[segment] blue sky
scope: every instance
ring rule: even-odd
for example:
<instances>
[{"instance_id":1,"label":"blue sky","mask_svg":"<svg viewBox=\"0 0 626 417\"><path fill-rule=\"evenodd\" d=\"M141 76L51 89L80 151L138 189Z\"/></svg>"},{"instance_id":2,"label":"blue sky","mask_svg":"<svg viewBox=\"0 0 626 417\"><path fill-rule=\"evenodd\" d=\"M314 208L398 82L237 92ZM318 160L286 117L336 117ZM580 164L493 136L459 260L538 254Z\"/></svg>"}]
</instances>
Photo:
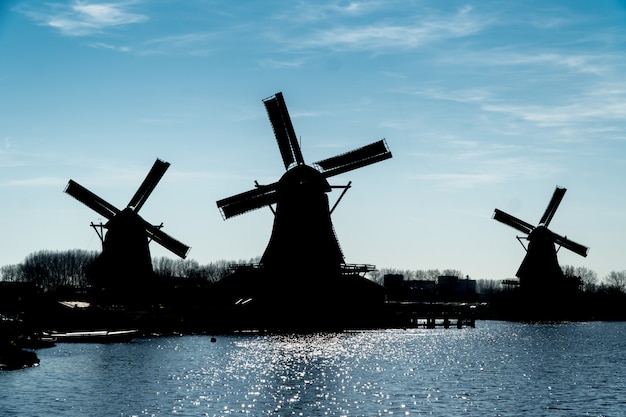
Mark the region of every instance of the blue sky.
<instances>
[{"instance_id":1,"label":"blue sky","mask_svg":"<svg viewBox=\"0 0 626 417\"><path fill-rule=\"evenodd\" d=\"M557 185L568 188L550 229L591 248L587 259L561 249L560 264L590 267L601 279L611 271L626 270L626 198L622 191L626 168L626 4L622 1L271 1L257 2L143 0L107 1L2 1L0 16L0 265L20 263L30 253L41 250L100 249L100 242L89 224L103 219L62 191L70 178L122 209L128 202L157 157L172 164L139 214L191 247L189 257L203 264L218 260L246 260L262 254L269 238L273 218L268 208L223 221L215 201L251 189L255 180L265 184L276 181L285 171L262 100L282 90L306 161L312 163L385 137L394 157L389 160L332 178L333 185L353 184L332 217L347 263L369 263L381 268L422 269L457 269L478 280L513 277L524 255L517 231L491 219L495 207L537 225ZM154 244L150 246L154 256L174 256ZM340 192L330 193L331 205Z\"/></svg>"}]
</instances>

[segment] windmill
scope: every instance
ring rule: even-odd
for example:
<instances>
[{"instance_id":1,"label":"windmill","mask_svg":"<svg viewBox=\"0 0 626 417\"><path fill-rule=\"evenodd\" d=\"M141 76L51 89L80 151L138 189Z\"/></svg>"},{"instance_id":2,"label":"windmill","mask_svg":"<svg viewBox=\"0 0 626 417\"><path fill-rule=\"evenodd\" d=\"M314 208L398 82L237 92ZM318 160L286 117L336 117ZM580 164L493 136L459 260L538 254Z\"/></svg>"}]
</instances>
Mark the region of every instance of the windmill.
<instances>
[{"instance_id":1,"label":"windmill","mask_svg":"<svg viewBox=\"0 0 626 417\"><path fill-rule=\"evenodd\" d=\"M557 186L547 207L537 226L532 225L502 211L495 208L493 218L525 234L528 245L526 249L526 255L516 274L520 281L520 288L530 292L538 290L547 291L552 290L559 291L558 287L563 281L564 275L558 263L557 250L563 247L581 256L586 257L588 252L588 248L554 232L547 229L567 189ZM519 242L523 245L522 238L518 237Z\"/></svg>"},{"instance_id":2,"label":"windmill","mask_svg":"<svg viewBox=\"0 0 626 417\"><path fill-rule=\"evenodd\" d=\"M265 272L266 279L283 288L292 287L300 300L304 297L315 298L326 284L337 287L339 281L332 279L340 275L347 267L332 224L330 208L327 193L333 189L327 179L392 157L384 139L345 153L307 165L304 160L282 93L263 99L286 171L277 182L266 185L258 185L252 190L217 201L217 205L225 219L267 206L271 207L274 214L273 228L269 242L260 260L260 265ZM352 183L348 183L341 194L340 199Z\"/></svg>"},{"instance_id":3,"label":"windmill","mask_svg":"<svg viewBox=\"0 0 626 417\"><path fill-rule=\"evenodd\" d=\"M90 276L99 287L113 288L117 291L139 289L138 287L153 275L152 262L149 249L149 241L155 241L181 258L185 258L190 248L162 231L162 224L158 226L153 225L144 220L138 213L170 165L169 163L157 159L145 179L124 209L119 209L72 180L70 180L64 191L108 220L103 227L107 230L104 236L100 235L103 245L102 252L95 261L90 270Z\"/></svg>"}]
</instances>

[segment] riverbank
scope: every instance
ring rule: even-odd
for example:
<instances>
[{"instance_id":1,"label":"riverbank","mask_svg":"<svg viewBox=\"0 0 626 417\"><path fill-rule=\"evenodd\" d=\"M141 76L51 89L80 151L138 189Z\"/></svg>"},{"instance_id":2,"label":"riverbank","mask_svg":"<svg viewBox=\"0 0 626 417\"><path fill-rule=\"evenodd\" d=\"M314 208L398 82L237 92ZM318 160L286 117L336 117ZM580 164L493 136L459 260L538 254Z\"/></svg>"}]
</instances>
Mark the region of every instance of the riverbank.
<instances>
[{"instance_id":1,"label":"riverbank","mask_svg":"<svg viewBox=\"0 0 626 417\"><path fill-rule=\"evenodd\" d=\"M357 304L344 301L359 296L345 291L344 296L333 298L333 305L310 298L284 297L279 294L273 296L268 303L258 303L253 297L225 302L212 285L164 286L145 293L128 305L104 304L97 293L70 290L39 292L26 285L24 293L15 290L9 302L0 302L0 312L22 322L23 338L54 332L65 334L81 332L126 331L134 329L139 336L178 334L225 334L245 331L268 332L305 332L395 328L471 326L477 320L505 320L525 322L542 321L626 321L626 295L620 292L582 293L561 297L554 295L550 297L530 296L513 291L482 295L480 302L474 302L427 300L385 301L384 296L373 298L366 303Z\"/></svg>"}]
</instances>

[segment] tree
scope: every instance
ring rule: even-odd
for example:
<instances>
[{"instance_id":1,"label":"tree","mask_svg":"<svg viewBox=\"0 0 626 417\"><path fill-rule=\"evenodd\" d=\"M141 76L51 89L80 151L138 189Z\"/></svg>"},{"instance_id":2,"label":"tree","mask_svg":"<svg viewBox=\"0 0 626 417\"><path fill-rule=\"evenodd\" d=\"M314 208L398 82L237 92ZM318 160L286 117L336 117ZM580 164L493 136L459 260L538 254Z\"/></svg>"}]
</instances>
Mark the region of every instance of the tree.
<instances>
[{"instance_id":1,"label":"tree","mask_svg":"<svg viewBox=\"0 0 626 417\"><path fill-rule=\"evenodd\" d=\"M24 282L25 278L20 264L16 264L12 265L7 265L0 268L0 280L8 282Z\"/></svg>"},{"instance_id":2,"label":"tree","mask_svg":"<svg viewBox=\"0 0 626 417\"><path fill-rule=\"evenodd\" d=\"M580 280L582 287L583 291L588 292L595 292L597 289L598 280L596 272L592 270L585 267L575 267L571 265L563 265L561 268L565 276L571 278L576 278Z\"/></svg>"},{"instance_id":3,"label":"tree","mask_svg":"<svg viewBox=\"0 0 626 417\"><path fill-rule=\"evenodd\" d=\"M606 276L605 280L610 287L624 293L626 290L626 269L621 271L612 271Z\"/></svg>"},{"instance_id":4,"label":"tree","mask_svg":"<svg viewBox=\"0 0 626 417\"><path fill-rule=\"evenodd\" d=\"M488 279L478 279L476 282L477 289L477 293L482 294L494 294L502 290L502 285L501 281Z\"/></svg>"}]
</instances>

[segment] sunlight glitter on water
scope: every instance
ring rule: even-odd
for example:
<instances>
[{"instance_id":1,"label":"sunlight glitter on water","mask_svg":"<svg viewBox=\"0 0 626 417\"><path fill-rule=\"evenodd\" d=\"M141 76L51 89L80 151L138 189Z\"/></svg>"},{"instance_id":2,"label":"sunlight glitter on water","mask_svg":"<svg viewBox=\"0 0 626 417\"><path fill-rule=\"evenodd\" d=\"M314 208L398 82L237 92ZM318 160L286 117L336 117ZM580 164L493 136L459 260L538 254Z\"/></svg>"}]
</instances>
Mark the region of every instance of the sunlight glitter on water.
<instances>
[{"instance_id":1,"label":"sunlight glitter on water","mask_svg":"<svg viewBox=\"0 0 626 417\"><path fill-rule=\"evenodd\" d=\"M621 366L626 360L626 323L563 324L555 326L482 321L475 329L433 329L395 330L331 334L258 336L254 335L219 336L214 344L205 336L194 336L141 339L129 344L96 345L64 344L37 352L42 362L40 367L10 374L0 374L0 415L20 416L45 415L149 416L304 415L352 416L403 415L508 415L525 416L618 415L626 405L626 370Z\"/></svg>"}]
</instances>

